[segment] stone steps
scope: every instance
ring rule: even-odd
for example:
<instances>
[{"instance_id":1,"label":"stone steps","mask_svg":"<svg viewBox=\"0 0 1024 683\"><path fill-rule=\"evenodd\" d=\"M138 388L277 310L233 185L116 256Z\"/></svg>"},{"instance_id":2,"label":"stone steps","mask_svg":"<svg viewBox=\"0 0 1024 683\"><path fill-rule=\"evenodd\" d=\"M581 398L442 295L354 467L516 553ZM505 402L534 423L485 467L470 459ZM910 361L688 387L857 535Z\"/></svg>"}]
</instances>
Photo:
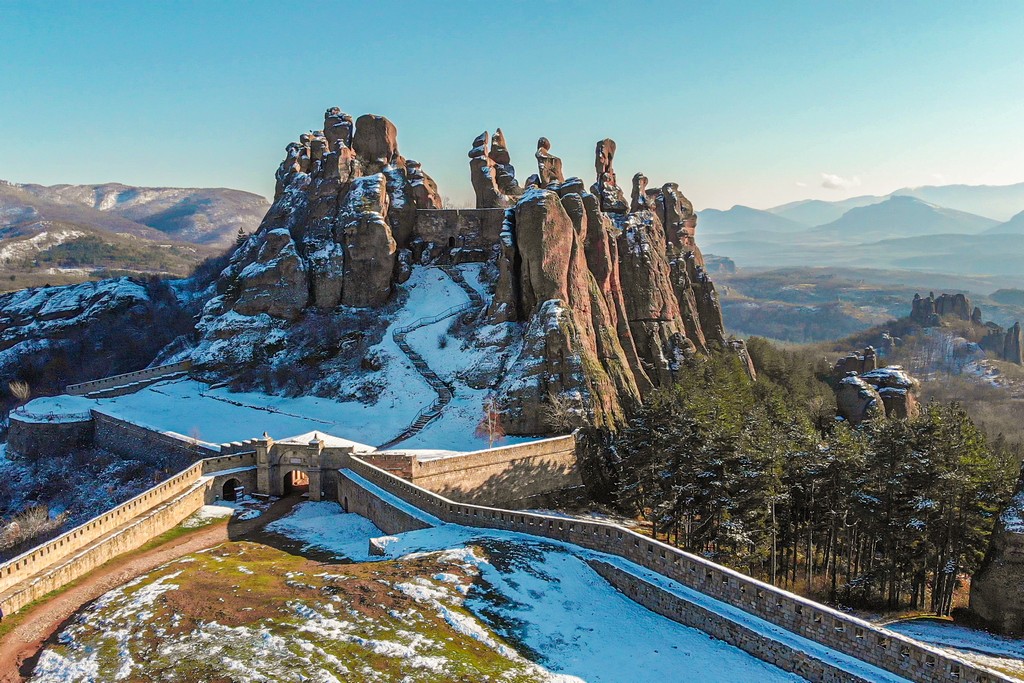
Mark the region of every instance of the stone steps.
<instances>
[{"instance_id":1,"label":"stone steps","mask_svg":"<svg viewBox=\"0 0 1024 683\"><path fill-rule=\"evenodd\" d=\"M444 409L454 399L454 388L444 381L431 369L425 359L411 347L406 337L409 332L424 326L438 322L435 318L421 318L393 333L392 339L404 354L410 359L413 367L417 372L437 394L437 398L431 405L424 408L403 432L378 448L386 449L412 437L441 415ZM452 265L437 266L450 277L466 294L474 308L480 309L484 303L483 298L475 288L468 284L460 271ZM458 315L463 311L452 311L451 316Z\"/></svg>"}]
</instances>

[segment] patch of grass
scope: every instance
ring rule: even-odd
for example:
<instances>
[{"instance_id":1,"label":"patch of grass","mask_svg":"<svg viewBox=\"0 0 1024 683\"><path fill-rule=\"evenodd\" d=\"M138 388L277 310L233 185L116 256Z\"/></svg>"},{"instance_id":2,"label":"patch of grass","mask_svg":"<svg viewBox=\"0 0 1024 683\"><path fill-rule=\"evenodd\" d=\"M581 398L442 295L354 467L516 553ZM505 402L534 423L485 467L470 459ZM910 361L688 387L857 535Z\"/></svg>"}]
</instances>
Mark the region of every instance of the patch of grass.
<instances>
[{"instance_id":1,"label":"patch of grass","mask_svg":"<svg viewBox=\"0 0 1024 683\"><path fill-rule=\"evenodd\" d=\"M320 670L344 680L407 681L465 681L498 680L519 683L547 679L537 667L507 651L489 645L452 623L475 618L461 606L461 595L453 584L430 578L440 570L436 558L429 556L386 562L343 565L320 563L257 543L229 542L172 562L88 608L67 631L71 639L53 649L71 660L95 655L102 678L114 675L131 656L131 680L231 680L234 667L260 672L268 680L290 680L296 670L314 678ZM473 572L459 565L444 564L443 572L457 576L465 586L474 579ZM412 597L395 586L413 583L425 596ZM501 640L481 625L496 642Z\"/></svg>"}]
</instances>

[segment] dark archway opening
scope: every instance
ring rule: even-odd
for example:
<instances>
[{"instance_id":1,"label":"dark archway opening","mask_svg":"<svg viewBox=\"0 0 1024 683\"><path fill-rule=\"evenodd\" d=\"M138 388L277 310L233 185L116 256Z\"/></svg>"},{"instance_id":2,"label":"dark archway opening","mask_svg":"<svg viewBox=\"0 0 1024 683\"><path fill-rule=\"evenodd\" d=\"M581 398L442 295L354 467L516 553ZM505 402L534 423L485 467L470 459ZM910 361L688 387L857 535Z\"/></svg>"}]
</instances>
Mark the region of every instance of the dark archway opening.
<instances>
[{"instance_id":1,"label":"dark archway opening","mask_svg":"<svg viewBox=\"0 0 1024 683\"><path fill-rule=\"evenodd\" d=\"M222 492L222 500L227 501L237 501L244 493L244 488L237 479L231 478L226 481L223 485Z\"/></svg>"},{"instance_id":2,"label":"dark archway opening","mask_svg":"<svg viewBox=\"0 0 1024 683\"><path fill-rule=\"evenodd\" d=\"M296 492L307 492L309 487L309 480L308 476L304 471L294 470L285 474L282 488L283 494L287 495Z\"/></svg>"}]
</instances>

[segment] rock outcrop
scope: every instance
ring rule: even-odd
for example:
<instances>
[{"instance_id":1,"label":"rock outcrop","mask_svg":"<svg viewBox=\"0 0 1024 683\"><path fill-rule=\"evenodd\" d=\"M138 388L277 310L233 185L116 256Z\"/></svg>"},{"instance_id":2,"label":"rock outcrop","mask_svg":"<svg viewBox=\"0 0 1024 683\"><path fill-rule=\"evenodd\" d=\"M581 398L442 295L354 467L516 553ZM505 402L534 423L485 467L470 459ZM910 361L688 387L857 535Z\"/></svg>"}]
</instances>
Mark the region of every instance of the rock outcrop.
<instances>
[{"instance_id":1,"label":"rock outcrop","mask_svg":"<svg viewBox=\"0 0 1024 683\"><path fill-rule=\"evenodd\" d=\"M940 325L942 317L949 317L957 320L971 321L975 313L980 321L980 309L972 308L970 300L962 293L952 295L943 293L937 299L932 291L928 297L923 298L916 293L912 303L911 320L925 327L935 327Z\"/></svg>"},{"instance_id":2,"label":"rock outcrop","mask_svg":"<svg viewBox=\"0 0 1024 683\"><path fill-rule=\"evenodd\" d=\"M441 208L437 187L418 162L405 159L399 152L396 126L383 116L363 115L356 120L336 107L326 111L323 130L302 135L297 143L288 144L286 159L278 169L275 200L257 232L234 255L218 286L222 297L212 305L252 317L264 313L274 318L295 319L308 305L326 309L338 306L373 307L385 304L399 275L400 250L408 249L416 219L416 208Z\"/></svg>"},{"instance_id":3,"label":"rock outcrop","mask_svg":"<svg viewBox=\"0 0 1024 683\"><path fill-rule=\"evenodd\" d=\"M988 329L986 334L980 342L980 346L1002 360L1024 366L1024 336L1019 321L1008 329L1004 329L994 323L989 322L985 324Z\"/></svg>"},{"instance_id":4,"label":"rock outcrop","mask_svg":"<svg viewBox=\"0 0 1024 683\"><path fill-rule=\"evenodd\" d=\"M1024 475L1018 481L1016 493L998 519L990 541L989 547L981 567L971 578L969 609L974 617L987 629L1007 635L1018 637L1024 635L1024 582L1020 581L1024 573Z\"/></svg>"},{"instance_id":5,"label":"rock outcrop","mask_svg":"<svg viewBox=\"0 0 1024 683\"><path fill-rule=\"evenodd\" d=\"M932 292L925 299L916 294L913 300L910 320L924 327L939 327L944 317L962 321L968 321L977 328L981 329L981 334L972 337L982 348L1001 360L1024 366L1024 339L1019 322L1007 329L993 322L983 322L983 313L977 305L972 308L970 300L963 294L943 294L936 298Z\"/></svg>"},{"instance_id":6,"label":"rock outcrop","mask_svg":"<svg viewBox=\"0 0 1024 683\"><path fill-rule=\"evenodd\" d=\"M516 331L515 354L485 383L499 404L507 433L540 434L584 424L614 427L653 389L671 385L686 360L720 347L737 353L753 377L755 371L742 342L726 339L719 301L695 241L696 213L674 182L649 190L643 173L635 175L629 203L615 178L615 142L606 138L595 145L596 182L588 190L582 179L564 176L563 166L545 137L537 141L537 174L520 186L502 130L477 136L469 153L470 175L476 199L476 209L442 209L436 186L419 164L400 155L396 127L382 116L364 115L356 119L335 108L326 111L323 130L310 132L289 145L278 172L275 199L259 230L235 251L198 326L202 338L192 358L196 372L215 374L227 366L296 365L296 357L277 355L291 344L294 328L303 328L303 350L311 346L311 322L356 336L355 310L364 310L375 319L372 336L383 333L396 288L420 264L455 264L469 260L495 263L493 289L483 322ZM315 366L316 354L306 354L300 362Z\"/></svg>"},{"instance_id":7,"label":"rock outcrop","mask_svg":"<svg viewBox=\"0 0 1024 683\"><path fill-rule=\"evenodd\" d=\"M670 385L685 359L708 351L711 344L725 345L724 327L714 288L704 271L702 257L693 240L696 221L690 204L673 183L647 194L642 173L634 178L633 204L627 209L613 172L614 141L604 139L597 144L595 166L599 178L588 193L579 178L562 179L561 161L549 154L550 143L542 137L537 152L539 186L531 187L506 214L499 260L500 273L490 313L493 321L530 321L525 350L498 391L511 431L529 433L541 430L547 406L554 400L563 405L567 396L574 411L596 425L612 425L621 421L627 410L653 388ZM668 235L664 220L670 220Z\"/></svg>"},{"instance_id":8,"label":"rock outcrop","mask_svg":"<svg viewBox=\"0 0 1024 683\"><path fill-rule=\"evenodd\" d=\"M920 411L918 396L921 383L899 366L877 367L877 355L874 348L869 346L861 353L852 353L838 360L833 370L833 376L838 379L836 394L838 415L853 424L859 424L865 420L878 416L906 419L916 417Z\"/></svg>"}]
</instances>

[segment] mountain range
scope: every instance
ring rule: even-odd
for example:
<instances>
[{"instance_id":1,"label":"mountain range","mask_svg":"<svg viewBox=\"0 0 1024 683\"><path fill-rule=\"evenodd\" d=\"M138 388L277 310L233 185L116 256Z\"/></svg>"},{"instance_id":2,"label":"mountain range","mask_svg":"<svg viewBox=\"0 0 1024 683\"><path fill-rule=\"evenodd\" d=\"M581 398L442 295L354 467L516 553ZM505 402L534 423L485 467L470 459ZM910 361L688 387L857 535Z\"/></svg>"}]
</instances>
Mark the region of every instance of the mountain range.
<instances>
[{"instance_id":1,"label":"mountain range","mask_svg":"<svg viewBox=\"0 0 1024 683\"><path fill-rule=\"evenodd\" d=\"M739 267L768 268L809 265L876 268L942 272L963 276L995 276L1024 284L1024 273L1020 266L1024 256L1024 183L1007 186L942 186L902 189L885 196L863 196L832 202L809 200L790 203L764 210L738 205L725 211L709 209L700 212L699 233L708 251L734 260Z\"/></svg>"},{"instance_id":2,"label":"mountain range","mask_svg":"<svg viewBox=\"0 0 1024 683\"><path fill-rule=\"evenodd\" d=\"M5 289L48 283L65 283L116 272L184 275L202 259L233 244L239 231L252 232L270 205L259 195L223 188L149 188L118 184L41 186L0 181L0 266L7 277L0 284Z\"/></svg>"}]
</instances>

